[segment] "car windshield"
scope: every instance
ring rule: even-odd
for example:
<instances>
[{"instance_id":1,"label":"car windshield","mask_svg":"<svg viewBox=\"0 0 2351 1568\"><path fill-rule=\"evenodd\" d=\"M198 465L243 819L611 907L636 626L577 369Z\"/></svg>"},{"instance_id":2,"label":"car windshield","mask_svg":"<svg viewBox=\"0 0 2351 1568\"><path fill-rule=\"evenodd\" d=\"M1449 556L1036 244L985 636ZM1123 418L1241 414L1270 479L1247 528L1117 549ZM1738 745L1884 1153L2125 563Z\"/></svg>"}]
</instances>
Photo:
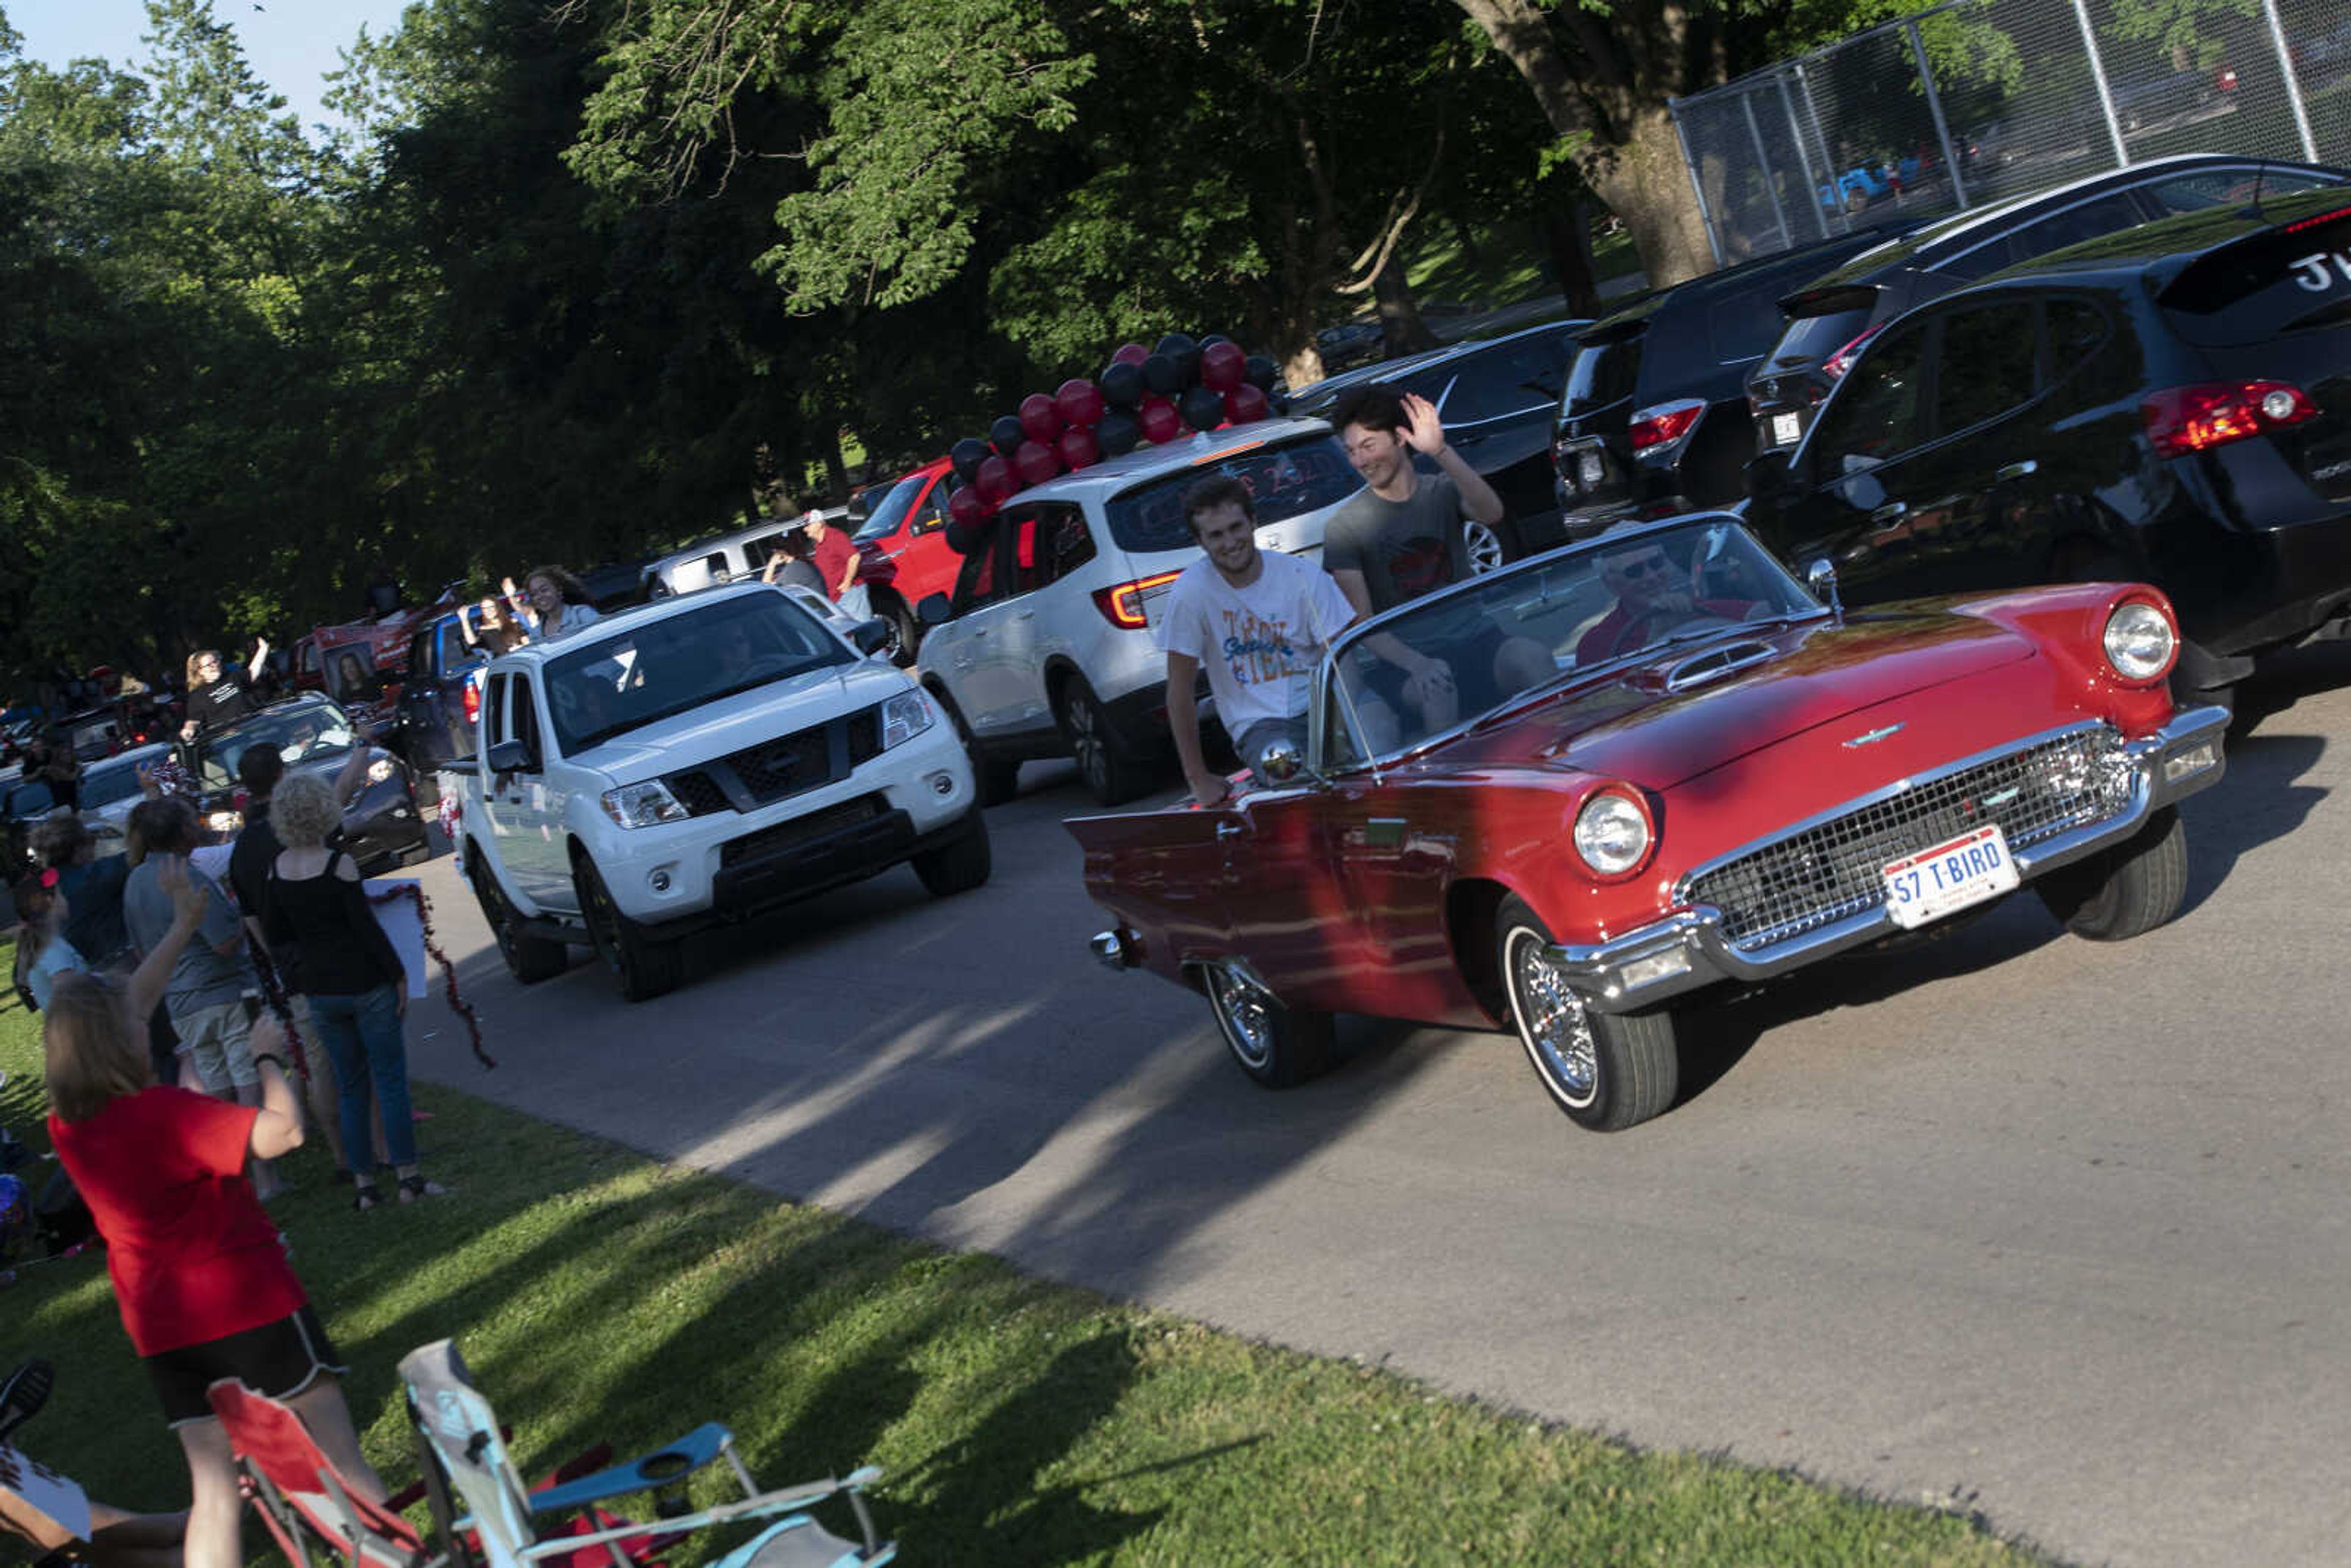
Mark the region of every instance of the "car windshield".
<instances>
[{"instance_id":1,"label":"car windshield","mask_svg":"<svg viewBox=\"0 0 2351 1568\"><path fill-rule=\"evenodd\" d=\"M1335 434L1317 434L1280 445L1252 444L1166 475L1123 493L1107 503L1106 513L1113 537L1121 549L1140 553L1197 549L1183 514L1183 496L1195 485L1214 476L1238 478L1250 492L1259 526L1279 522L1338 502L1363 487Z\"/></svg>"},{"instance_id":2,"label":"car windshield","mask_svg":"<svg viewBox=\"0 0 2351 1568\"><path fill-rule=\"evenodd\" d=\"M78 802L85 810L98 808L121 800L138 793L137 767L161 760L158 754L136 758L112 761L102 767L93 767L85 770L79 783Z\"/></svg>"},{"instance_id":3,"label":"car windshield","mask_svg":"<svg viewBox=\"0 0 2351 1568\"><path fill-rule=\"evenodd\" d=\"M1639 531L1534 558L1407 606L1356 630L1334 647L1320 728L1326 768L1407 748L1458 725L1472 723L1572 673L1614 664L1679 642L1698 644L1754 625L1823 613L1821 605L1733 518L1717 516ZM1404 692L1404 659L1445 659L1454 694L1419 708Z\"/></svg>"},{"instance_id":4,"label":"car windshield","mask_svg":"<svg viewBox=\"0 0 2351 1568\"><path fill-rule=\"evenodd\" d=\"M247 749L257 745L274 746L287 764L347 751L355 744L356 729L344 709L332 701L321 699L290 704L265 710L235 725L206 734L197 747L197 773L202 787L207 790L231 788L237 779L237 763Z\"/></svg>"},{"instance_id":5,"label":"car windshield","mask_svg":"<svg viewBox=\"0 0 2351 1568\"><path fill-rule=\"evenodd\" d=\"M924 476L916 473L899 481L873 503L867 521L853 537L852 542L886 538L894 532L921 490ZM865 494L873 496L881 490L878 486Z\"/></svg>"},{"instance_id":6,"label":"car windshield","mask_svg":"<svg viewBox=\"0 0 2351 1568\"><path fill-rule=\"evenodd\" d=\"M739 592L688 612L651 621L595 640L549 662L544 684L560 751L569 756L621 734L768 684L854 661L852 651L811 614L781 591Z\"/></svg>"}]
</instances>

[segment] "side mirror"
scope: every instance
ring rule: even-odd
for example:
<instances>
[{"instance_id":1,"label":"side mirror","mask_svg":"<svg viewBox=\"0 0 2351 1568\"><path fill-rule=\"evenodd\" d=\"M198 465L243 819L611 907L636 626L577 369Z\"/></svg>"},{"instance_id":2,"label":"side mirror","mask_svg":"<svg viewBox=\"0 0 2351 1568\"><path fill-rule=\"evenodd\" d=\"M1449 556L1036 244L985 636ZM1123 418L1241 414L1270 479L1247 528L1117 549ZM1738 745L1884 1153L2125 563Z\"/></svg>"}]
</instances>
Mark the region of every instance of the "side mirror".
<instances>
[{"instance_id":1,"label":"side mirror","mask_svg":"<svg viewBox=\"0 0 2351 1568\"><path fill-rule=\"evenodd\" d=\"M1753 500L1769 505L1784 497L1794 489L1791 453L1783 449L1761 454L1746 465L1744 474L1747 490Z\"/></svg>"},{"instance_id":2,"label":"side mirror","mask_svg":"<svg viewBox=\"0 0 2351 1568\"><path fill-rule=\"evenodd\" d=\"M882 652L888 647L892 629L885 620L876 617L857 622L849 629L849 639L862 653L870 656Z\"/></svg>"},{"instance_id":3,"label":"side mirror","mask_svg":"<svg viewBox=\"0 0 2351 1568\"><path fill-rule=\"evenodd\" d=\"M942 592L934 592L924 597L915 606L915 617L918 622L925 626L935 626L946 623L953 617L948 596Z\"/></svg>"},{"instance_id":4,"label":"side mirror","mask_svg":"<svg viewBox=\"0 0 2351 1568\"><path fill-rule=\"evenodd\" d=\"M853 531L870 519L872 509L869 492L862 491L852 496L846 507L843 521L849 525Z\"/></svg>"},{"instance_id":5,"label":"side mirror","mask_svg":"<svg viewBox=\"0 0 2351 1568\"><path fill-rule=\"evenodd\" d=\"M526 746L521 740L511 738L493 744L483 757L492 773L501 775L522 770L528 765L528 758Z\"/></svg>"},{"instance_id":6,"label":"side mirror","mask_svg":"<svg viewBox=\"0 0 2351 1568\"><path fill-rule=\"evenodd\" d=\"M1831 560L1824 556L1808 562L1804 574L1806 586L1815 598L1824 601L1833 612L1841 616L1842 607L1838 593L1836 572Z\"/></svg>"},{"instance_id":7,"label":"side mirror","mask_svg":"<svg viewBox=\"0 0 2351 1568\"><path fill-rule=\"evenodd\" d=\"M1256 771L1269 784L1286 784L1298 778L1302 770L1302 760L1294 746L1286 740L1273 742L1259 757Z\"/></svg>"}]
</instances>

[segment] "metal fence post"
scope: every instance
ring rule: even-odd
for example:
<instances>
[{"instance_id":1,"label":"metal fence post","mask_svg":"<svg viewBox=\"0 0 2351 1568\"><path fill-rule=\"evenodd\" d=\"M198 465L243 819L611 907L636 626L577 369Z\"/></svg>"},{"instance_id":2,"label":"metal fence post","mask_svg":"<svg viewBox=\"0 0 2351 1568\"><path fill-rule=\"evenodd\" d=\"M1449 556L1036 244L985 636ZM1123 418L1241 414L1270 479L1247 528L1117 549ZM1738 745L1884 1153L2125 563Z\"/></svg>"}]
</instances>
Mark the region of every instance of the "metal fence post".
<instances>
[{"instance_id":1,"label":"metal fence post","mask_svg":"<svg viewBox=\"0 0 2351 1568\"><path fill-rule=\"evenodd\" d=\"M2275 0L2262 0L2269 34L2280 64L2289 102L2305 161L2314 163L2319 162L2316 146Z\"/></svg>"},{"instance_id":2,"label":"metal fence post","mask_svg":"<svg viewBox=\"0 0 2351 1568\"><path fill-rule=\"evenodd\" d=\"M1796 117L1792 97L1788 89L1786 74L1774 74L1793 144L1797 152L1807 193L1807 204L1814 217L1822 239L1832 237L1825 211L1820 198L1821 183L1815 175L1810 156L1805 148L1802 131Z\"/></svg>"},{"instance_id":3,"label":"metal fence post","mask_svg":"<svg viewBox=\"0 0 2351 1568\"><path fill-rule=\"evenodd\" d=\"M1938 135L1958 207L1964 208L1969 204L1952 141L1917 20L1907 20L1904 25L1924 87L1927 103Z\"/></svg>"},{"instance_id":4,"label":"metal fence post","mask_svg":"<svg viewBox=\"0 0 2351 1568\"><path fill-rule=\"evenodd\" d=\"M1797 81L1803 93L1807 111L1822 159L1823 181L1836 198L1835 208L1844 232L1850 232L1852 225L1844 204L1834 157L1826 140L1808 77L1801 62L1795 68Z\"/></svg>"},{"instance_id":5,"label":"metal fence post","mask_svg":"<svg viewBox=\"0 0 2351 1568\"><path fill-rule=\"evenodd\" d=\"M2095 32L2085 0L2071 0L2084 40L2085 50L2118 168L2128 166L2130 161L2113 101L2112 94L2098 50Z\"/></svg>"},{"instance_id":6,"label":"metal fence post","mask_svg":"<svg viewBox=\"0 0 2351 1568\"><path fill-rule=\"evenodd\" d=\"M1721 246L1705 194L1698 163L1691 152L1686 127L1682 118L1679 99L1669 98L1667 107L1677 131L1677 134L1701 220L1717 269L1725 265Z\"/></svg>"},{"instance_id":7,"label":"metal fence post","mask_svg":"<svg viewBox=\"0 0 2351 1568\"><path fill-rule=\"evenodd\" d=\"M1777 186L1771 162L1761 139L1760 127L1752 107L1751 92L1742 91L1740 95L1741 106L1756 153L1758 169L1761 172L1766 193L1770 198L1782 241L1782 249L1792 248L1795 243Z\"/></svg>"}]
</instances>

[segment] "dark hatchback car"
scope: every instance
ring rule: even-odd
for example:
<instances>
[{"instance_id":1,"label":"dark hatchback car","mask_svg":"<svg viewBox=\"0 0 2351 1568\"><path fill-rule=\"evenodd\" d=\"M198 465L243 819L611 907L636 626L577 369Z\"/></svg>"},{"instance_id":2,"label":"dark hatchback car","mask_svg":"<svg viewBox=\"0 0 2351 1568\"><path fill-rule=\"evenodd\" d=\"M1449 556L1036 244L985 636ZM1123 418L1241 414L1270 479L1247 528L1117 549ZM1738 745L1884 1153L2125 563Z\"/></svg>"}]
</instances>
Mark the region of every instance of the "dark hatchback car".
<instances>
[{"instance_id":1,"label":"dark hatchback car","mask_svg":"<svg viewBox=\"0 0 2351 1568\"><path fill-rule=\"evenodd\" d=\"M434 771L475 753L475 726L480 700L479 674L488 664L487 650L465 641L455 614L438 618L419 628L410 642L407 666L400 685L398 703L398 749L417 778L429 780Z\"/></svg>"},{"instance_id":2,"label":"dark hatchback car","mask_svg":"<svg viewBox=\"0 0 2351 1568\"><path fill-rule=\"evenodd\" d=\"M184 748L183 766L197 784L199 810L205 825L216 835L229 838L242 826L242 797L236 766L247 748L266 744L279 749L289 775L310 772L331 781L349 762L360 736L354 720L338 704L319 694L307 693L261 709L229 726L204 733ZM371 746L367 780L345 808L338 844L350 853L364 875L424 860L432 853L424 821L419 810L408 767L390 752Z\"/></svg>"},{"instance_id":3,"label":"dark hatchback car","mask_svg":"<svg viewBox=\"0 0 2351 1568\"><path fill-rule=\"evenodd\" d=\"M1465 520L1465 540L1473 570L1486 571L1534 549L1550 548L1564 538L1552 482L1549 453L1552 423L1576 335L1591 324L1585 319L1559 320L1423 353L1314 383L1290 398L1290 413L1325 418L1345 387L1376 382L1426 399L1437 408L1449 445L1499 492L1507 516L1494 527ZM1418 466L1433 471L1433 462L1419 458Z\"/></svg>"},{"instance_id":4,"label":"dark hatchback car","mask_svg":"<svg viewBox=\"0 0 2351 1568\"><path fill-rule=\"evenodd\" d=\"M2262 653L2351 629L2351 191L2328 187L2163 221L2085 245L1936 301L1896 320L1865 348L1799 448L1757 458L1749 521L1790 562L1830 559L1847 600L1859 603L2068 580L2147 580L2171 595L2184 636L2176 685L2222 701Z\"/></svg>"},{"instance_id":5,"label":"dark hatchback car","mask_svg":"<svg viewBox=\"0 0 2351 1568\"><path fill-rule=\"evenodd\" d=\"M1588 328L1580 338L1562 396L1554 410L1551 479L1568 538L1583 538L1622 522L1722 506L1743 494L1743 467L1755 453L1745 398L1744 374L1779 333L1779 298L1882 241L1890 229L1874 229L1736 266L1653 294Z\"/></svg>"},{"instance_id":6,"label":"dark hatchback car","mask_svg":"<svg viewBox=\"0 0 2351 1568\"><path fill-rule=\"evenodd\" d=\"M1778 340L1748 377L1747 390L1758 451L1791 447L1800 439L1815 410L1876 330L1910 308L1983 277L2060 250L2167 217L2234 205L2351 180L2344 171L2238 156L2194 154L2153 161L2085 178L2034 195L1962 214L1870 250L1780 302L1787 319Z\"/></svg>"}]
</instances>

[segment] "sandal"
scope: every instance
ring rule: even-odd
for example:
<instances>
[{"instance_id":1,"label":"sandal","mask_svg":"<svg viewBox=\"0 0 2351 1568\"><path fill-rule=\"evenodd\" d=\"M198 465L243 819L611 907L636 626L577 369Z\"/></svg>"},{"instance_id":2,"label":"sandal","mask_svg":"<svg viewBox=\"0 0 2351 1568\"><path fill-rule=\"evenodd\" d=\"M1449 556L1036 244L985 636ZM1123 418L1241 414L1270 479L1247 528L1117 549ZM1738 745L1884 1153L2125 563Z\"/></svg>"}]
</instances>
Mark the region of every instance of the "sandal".
<instances>
[{"instance_id":1,"label":"sandal","mask_svg":"<svg viewBox=\"0 0 2351 1568\"><path fill-rule=\"evenodd\" d=\"M413 1203L429 1196L445 1196L448 1189L429 1180L420 1174L401 1178L397 1184L402 1203Z\"/></svg>"},{"instance_id":2,"label":"sandal","mask_svg":"<svg viewBox=\"0 0 2351 1568\"><path fill-rule=\"evenodd\" d=\"M366 1212L380 1205L381 1199L380 1190L373 1182L355 1182L354 1207L358 1212Z\"/></svg>"}]
</instances>

